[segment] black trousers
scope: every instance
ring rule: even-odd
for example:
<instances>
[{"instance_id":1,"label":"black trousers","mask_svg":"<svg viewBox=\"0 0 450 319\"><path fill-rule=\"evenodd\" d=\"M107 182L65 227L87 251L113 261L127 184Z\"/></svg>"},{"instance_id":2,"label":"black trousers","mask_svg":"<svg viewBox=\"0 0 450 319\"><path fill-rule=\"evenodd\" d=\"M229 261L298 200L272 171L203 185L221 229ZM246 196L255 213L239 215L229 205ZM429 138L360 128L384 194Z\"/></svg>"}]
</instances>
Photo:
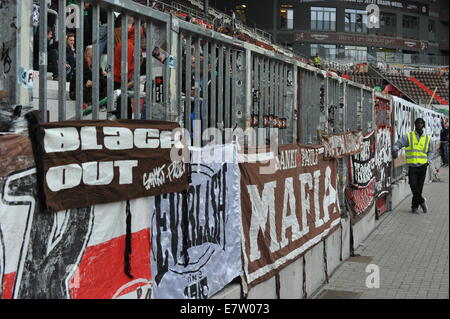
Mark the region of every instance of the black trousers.
<instances>
[{"instance_id":1,"label":"black trousers","mask_svg":"<svg viewBox=\"0 0 450 319\"><path fill-rule=\"evenodd\" d=\"M132 107L131 98L128 97L127 100L127 114L126 118L128 119L132 119L133 111L132 112ZM118 97L117 102L116 115L118 119L122 118L121 109L121 103L122 95ZM114 90L119 89L121 89L121 83L115 82L114 83Z\"/></svg>"},{"instance_id":2,"label":"black trousers","mask_svg":"<svg viewBox=\"0 0 450 319\"><path fill-rule=\"evenodd\" d=\"M413 195L412 202L412 208L418 208L418 206L424 202L422 195L423 187L426 175L427 169L427 165L421 165L423 166L416 167L410 166L408 171L409 183Z\"/></svg>"}]
</instances>

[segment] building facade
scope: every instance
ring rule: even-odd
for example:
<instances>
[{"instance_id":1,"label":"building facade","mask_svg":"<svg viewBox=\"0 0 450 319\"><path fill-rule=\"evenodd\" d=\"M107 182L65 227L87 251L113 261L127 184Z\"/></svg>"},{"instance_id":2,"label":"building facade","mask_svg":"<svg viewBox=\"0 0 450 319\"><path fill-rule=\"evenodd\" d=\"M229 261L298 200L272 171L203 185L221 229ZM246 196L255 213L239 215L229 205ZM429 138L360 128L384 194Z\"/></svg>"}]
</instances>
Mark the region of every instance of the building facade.
<instances>
[{"instance_id":1,"label":"building facade","mask_svg":"<svg viewBox=\"0 0 450 319\"><path fill-rule=\"evenodd\" d=\"M273 35L274 41L290 48L297 54L308 57L318 54L325 58L346 61L378 61L391 63L448 65L448 10L449 2L445 0L408 1L360 0L319 1L309 0L242 0L238 1L212 0L212 4L227 12L231 10L239 11L238 17L244 17L246 24L264 29Z\"/></svg>"}]
</instances>

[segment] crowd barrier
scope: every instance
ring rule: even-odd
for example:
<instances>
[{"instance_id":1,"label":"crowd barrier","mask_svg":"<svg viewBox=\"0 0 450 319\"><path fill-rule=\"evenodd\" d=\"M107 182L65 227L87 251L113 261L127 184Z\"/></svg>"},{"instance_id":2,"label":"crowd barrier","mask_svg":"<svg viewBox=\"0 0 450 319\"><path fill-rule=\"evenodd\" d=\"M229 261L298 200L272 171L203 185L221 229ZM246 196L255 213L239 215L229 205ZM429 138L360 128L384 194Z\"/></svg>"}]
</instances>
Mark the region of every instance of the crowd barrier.
<instances>
[{"instance_id":1,"label":"crowd barrier","mask_svg":"<svg viewBox=\"0 0 450 319\"><path fill-rule=\"evenodd\" d=\"M2 111L8 111L31 95L35 99L23 104L22 116L2 117L0 144L2 159L0 163L0 297L8 298L311 298L317 290L369 235L386 212L392 211L408 194L404 174L405 162L402 153L394 162L391 156L392 145L412 128L414 119L422 116L437 151L442 115L395 97L386 96L330 72L307 65L293 58L238 40L141 5L122 0L77 1L80 7L87 3L93 4L93 71L101 66L99 23L101 9L107 13L106 113L100 107L100 74L92 72L92 114L83 115L83 65L78 62L75 76L76 100L68 99L64 63L59 63L58 81L47 80L47 8L41 0L39 20L39 77L32 83L23 83L23 74L37 74L23 62L11 64L13 84L0 79L3 88L14 93L2 101ZM194 142L189 149L191 163L170 160L171 151L177 144L169 133L173 127L184 128ZM20 13L21 24L31 16L31 7L23 4L0 7L0 17ZM114 26L116 13L122 13L120 37L123 44L134 37L133 55L126 45L115 51ZM10 40L12 57L22 57L28 49L13 42L28 37L22 27ZM76 41L76 60L84 61L83 41ZM65 39L67 20L59 17L59 39ZM67 1L59 0L59 15L66 10ZM60 45L59 60L65 62L65 48ZM120 109L120 118L109 117L114 108ZM76 28L77 39L83 39L83 27ZM114 56L120 52L123 59L114 64ZM130 33L126 27L132 19L135 26Z\"/></svg>"}]
</instances>

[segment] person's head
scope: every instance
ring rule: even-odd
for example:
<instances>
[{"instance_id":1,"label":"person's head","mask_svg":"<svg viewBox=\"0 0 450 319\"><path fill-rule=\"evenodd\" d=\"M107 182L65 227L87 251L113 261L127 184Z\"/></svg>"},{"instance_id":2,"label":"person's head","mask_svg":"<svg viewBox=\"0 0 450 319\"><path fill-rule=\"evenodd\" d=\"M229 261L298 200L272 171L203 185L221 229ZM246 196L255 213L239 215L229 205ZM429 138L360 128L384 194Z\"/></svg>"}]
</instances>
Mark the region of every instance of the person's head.
<instances>
[{"instance_id":1,"label":"person's head","mask_svg":"<svg viewBox=\"0 0 450 319\"><path fill-rule=\"evenodd\" d=\"M415 127L418 132L422 131L425 126L425 121L421 118L417 118L414 123L415 123Z\"/></svg>"},{"instance_id":2,"label":"person's head","mask_svg":"<svg viewBox=\"0 0 450 319\"><path fill-rule=\"evenodd\" d=\"M74 48L75 40L75 34L71 32L70 31L67 35L66 40L66 44L67 46L72 48L73 46Z\"/></svg>"},{"instance_id":3,"label":"person's head","mask_svg":"<svg viewBox=\"0 0 450 319\"><path fill-rule=\"evenodd\" d=\"M93 49L92 45L88 45L85 50L85 60L87 65L90 66L92 65L92 61Z\"/></svg>"}]
</instances>

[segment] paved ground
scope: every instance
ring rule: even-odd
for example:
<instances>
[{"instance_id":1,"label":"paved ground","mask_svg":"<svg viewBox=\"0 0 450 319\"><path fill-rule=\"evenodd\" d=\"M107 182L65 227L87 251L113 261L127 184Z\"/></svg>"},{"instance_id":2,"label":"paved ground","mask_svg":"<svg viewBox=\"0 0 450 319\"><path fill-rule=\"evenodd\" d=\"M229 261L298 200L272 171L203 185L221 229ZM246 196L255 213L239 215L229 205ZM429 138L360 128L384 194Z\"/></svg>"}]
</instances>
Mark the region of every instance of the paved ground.
<instances>
[{"instance_id":1,"label":"paved ground","mask_svg":"<svg viewBox=\"0 0 450 319\"><path fill-rule=\"evenodd\" d=\"M365 241L363 246L358 247L354 253L362 255L373 257L370 262L361 257L358 263L351 258L343 263L330 278L329 283L322 287L315 297L323 296L327 290L338 291L345 291L357 293L355 298L366 299L373 298L382 299L449 299L449 168L440 168L440 176L442 182L426 184L424 188L424 195L428 200L429 213L425 214L414 215L410 213L411 196L407 197L394 211L386 212L384 217L380 218L380 224ZM379 288L366 288L366 279L373 271L366 271L367 264L374 264L379 267L380 281Z\"/></svg>"}]
</instances>

